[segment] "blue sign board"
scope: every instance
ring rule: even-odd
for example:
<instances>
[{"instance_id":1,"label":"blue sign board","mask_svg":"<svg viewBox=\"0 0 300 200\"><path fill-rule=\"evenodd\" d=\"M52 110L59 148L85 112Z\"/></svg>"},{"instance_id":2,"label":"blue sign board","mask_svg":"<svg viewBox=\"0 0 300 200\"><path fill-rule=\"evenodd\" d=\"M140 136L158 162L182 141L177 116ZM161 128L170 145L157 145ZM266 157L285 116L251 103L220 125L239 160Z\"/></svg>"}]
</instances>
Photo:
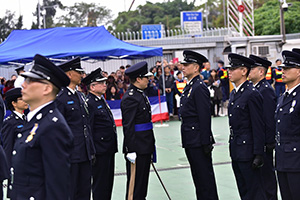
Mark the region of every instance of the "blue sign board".
<instances>
[{"instance_id":1,"label":"blue sign board","mask_svg":"<svg viewBox=\"0 0 300 200\"><path fill-rule=\"evenodd\" d=\"M162 32L164 29L163 25L161 24L156 24L152 25L143 25L141 26L142 32L142 38L145 39L155 39L162 38Z\"/></svg>"},{"instance_id":2,"label":"blue sign board","mask_svg":"<svg viewBox=\"0 0 300 200\"><path fill-rule=\"evenodd\" d=\"M181 27L185 29L192 29L190 28L202 29L202 12L190 11L184 11L182 12L181 13Z\"/></svg>"}]
</instances>

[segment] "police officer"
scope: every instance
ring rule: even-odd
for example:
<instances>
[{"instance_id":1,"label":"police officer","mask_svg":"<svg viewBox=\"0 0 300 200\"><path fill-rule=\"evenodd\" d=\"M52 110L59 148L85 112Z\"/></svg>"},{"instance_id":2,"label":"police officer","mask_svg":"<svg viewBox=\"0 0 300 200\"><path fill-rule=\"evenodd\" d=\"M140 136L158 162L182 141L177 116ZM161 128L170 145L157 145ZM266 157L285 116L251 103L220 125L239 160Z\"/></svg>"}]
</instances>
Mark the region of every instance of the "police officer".
<instances>
[{"instance_id":1,"label":"police officer","mask_svg":"<svg viewBox=\"0 0 300 200\"><path fill-rule=\"evenodd\" d=\"M151 154L154 152L155 138L154 138L150 103L143 90L148 86L148 77L152 75L152 73L148 72L147 63L143 61L132 66L125 70L125 75L129 76L131 82L130 86L124 95L121 102L122 121L124 137L123 148L123 153L125 154L127 177L126 199L131 200L146 199L151 158Z\"/></svg>"},{"instance_id":2,"label":"police officer","mask_svg":"<svg viewBox=\"0 0 300 200\"><path fill-rule=\"evenodd\" d=\"M9 173L8 164L6 158L5 152L2 146L3 145L1 139L1 132L0 134L0 161L1 159L0 166L0 181L1 185L0 192L0 199L3 199L3 192L2 185L2 181L8 178L9 177ZM2 128L3 122L4 117L6 112L5 105L3 101L1 94L0 97L0 128Z\"/></svg>"},{"instance_id":3,"label":"police officer","mask_svg":"<svg viewBox=\"0 0 300 200\"><path fill-rule=\"evenodd\" d=\"M300 178L300 119L299 115L300 111L300 54L289 51L283 51L282 54L284 60L283 73L282 75L283 81L287 86L285 93L279 99L275 114L276 130L276 145L275 149L276 167L278 179L282 200L294 200L299 199L300 193L299 182Z\"/></svg>"},{"instance_id":4,"label":"police officer","mask_svg":"<svg viewBox=\"0 0 300 200\"><path fill-rule=\"evenodd\" d=\"M274 169L273 158L273 151L275 147L275 120L274 116L276 107L277 100L276 95L274 90L266 80L265 76L269 67L272 63L266 59L254 55L250 55L249 58L255 61L255 64L251 66L251 70L249 76L248 75L249 80L253 82L254 87L259 91L263 98L263 120L265 124L265 141L264 164L261 169L262 173L263 184L265 188L266 195L268 200L277 200L277 183Z\"/></svg>"},{"instance_id":5,"label":"police officer","mask_svg":"<svg viewBox=\"0 0 300 200\"><path fill-rule=\"evenodd\" d=\"M56 66L46 58L38 54L34 56L34 64L31 70L22 74L25 80L22 86L22 98L30 107L30 111L27 116L27 121L22 130L18 135L12 153L12 166L10 170L12 187L11 200L17 200L25 199L36 200L41 199L48 200L59 199L64 200L69 199L70 160L73 136L65 120L53 102L60 88L69 84L69 80L62 70Z\"/></svg>"},{"instance_id":6,"label":"police officer","mask_svg":"<svg viewBox=\"0 0 300 200\"><path fill-rule=\"evenodd\" d=\"M230 130L229 148L232 161L232 167L236 180L240 196L242 200L253 200L266 199L262 183L261 174L261 168L263 164L263 158L265 142L265 129L263 121L263 100L260 94L247 79L251 66L255 64L253 60L238 54L231 53L227 56L230 62L229 73L229 80L234 83L235 87L231 92L230 97L228 111Z\"/></svg>"},{"instance_id":7,"label":"police officer","mask_svg":"<svg viewBox=\"0 0 300 200\"><path fill-rule=\"evenodd\" d=\"M107 78L103 77L101 68L99 68L94 71L90 73L87 77L82 80L83 83L88 86L89 90L89 94L87 96L87 100L90 120L91 128L92 133L96 151L96 157L95 162L92 168L92 176L93 181L92 185L93 199L110 200L112 191L114 178L115 158L115 154L117 151L117 136L116 127L112 113L107 103L103 96L105 93L107 88L106 83Z\"/></svg>"},{"instance_id":8,"label":"police officer","mask_svg":"<svg viewBox=\"0 0 300 200\"><path fill-rule=\"evenodd\" d=\"M181 130L182 146L185 150L186 155L190 164L193 179L196 190L197 199L207 199L214 200L218 199L217 191L212 163L212 157L211 152L213 148L214 139L212 135L211 127L210 104L210 95L206 85L200 78L200 71L204 62L208 62L207 58L200 54L186 49L183 53L184 59L181 63L183 66L183 75L187 78L188 82L183 91L180 101L180 112L182 119Z\"/></svg>"},{"instance_id":9,"label":"police officer","mask_svg":"<svg viewBox=\"0 0 300 200\"><path fill-rule=\"evenodd\" d=\"M6 155L8 166L11 166L11 161L13 148L17 137L21 137L21 134L19 134L25 123L25 119L24 110L28 108L28 104L23 101L21 92L21 88L13 88L6 92L5 97L7 104L8 109L12 111L11 115L6 118L3 123L3 126L1 131L3 142L3 147ZM10 195L10 191L8 186L7 191L7 196L9 199ZM7 183L10 184L10 178Z\"/></svg>"},{"instance_id":10,"label":"police officer","mask_svg":"<svg viewBox=\"0 0 300 200\"><path fill-rule=\"evenodd\" d=\"M82 200L90 200L91 186L91 181L92 169L91 162L95 151L89 124L88 117L88 110L87 105L84 98L81 93L76 90L76 88L81 82L81 76L83 72L80 62L80 58L78 56L74 59L66 62L58 66L66 73L66 74L70 79L70 83L68 87L64 87L60 92L56 100L58 108L62 114L65 118L73 134L74 138L74 144L71 159L71 200L79 199Z\"/></svg>"}]
</instances>

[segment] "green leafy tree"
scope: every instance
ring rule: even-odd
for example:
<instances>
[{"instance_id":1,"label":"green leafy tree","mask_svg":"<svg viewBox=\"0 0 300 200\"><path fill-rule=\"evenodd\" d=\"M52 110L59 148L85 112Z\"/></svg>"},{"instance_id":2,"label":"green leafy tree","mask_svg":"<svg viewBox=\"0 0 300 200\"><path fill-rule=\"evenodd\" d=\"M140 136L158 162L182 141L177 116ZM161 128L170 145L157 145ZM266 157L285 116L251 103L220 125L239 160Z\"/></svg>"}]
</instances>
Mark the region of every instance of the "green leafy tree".
<instances>
[{"instance_id":1,"label":"green leafy tree","mask_svg":"<svg viewBox=\"0 0 300 200\"><path fill-rule=\"evenodd\" d=\"M68 7L64 7L64 9L67 13L59 18L59 22L55 26L74 27L97 26L102 25L105 25L111 22L111 10L105 7L98 4L92 3L90 4L82 2L81 3L77 3L73 6Z\"/></svg>"},{"instance_id":2,"label":"green leafy tree","mask_svg":"<svg viewBox=\"0 0 300 200\"><path fill-rule=\"evenodd\" d=\"M271 35L280 34L280 5L278 0L270 0L263 4L263 6L255 10L254 14L255 24L255 34L258 35ZM288 1L292 3L292 4L293 5L288 8L288 11L284 12L284 16L286 31L286 33L296 33L300 32L300 21L298 20L300 16L299 10L300 8L300 2L298 1Z\"/></svg>"},{"instance_id":3,"label":"green leafy tree","mask_svg":"<svg viewBox=\"0 0 300 200\"><path fill-rule=\"evenodd\" d=\"M120 12L117 17L113 22L115 32L138 31L141 29L141 24L157 24L161 23L165 25L167 29L173 29L180 26L180 11L191 11L195 9L194 3L187 3L187 1L177 0L169 1L161 3L154 3L148 2L144 5L140 5L135 11L124 12Z\"/></svg>"},{"instance_id":4,"label":"green leafy tree","mask_svg":"<svg viewBox=\"0 0 300 200\"><path fill-rule=\"evenodd\" d=\"M12 12L7 10L5 16L2 18L0 18L0 43L6 39L7 37L11 32L13 30L17 29L21 29L23 25L23 16L19 16L17 20L15 17L15 13Z\"/></svg>"}]
</instances>

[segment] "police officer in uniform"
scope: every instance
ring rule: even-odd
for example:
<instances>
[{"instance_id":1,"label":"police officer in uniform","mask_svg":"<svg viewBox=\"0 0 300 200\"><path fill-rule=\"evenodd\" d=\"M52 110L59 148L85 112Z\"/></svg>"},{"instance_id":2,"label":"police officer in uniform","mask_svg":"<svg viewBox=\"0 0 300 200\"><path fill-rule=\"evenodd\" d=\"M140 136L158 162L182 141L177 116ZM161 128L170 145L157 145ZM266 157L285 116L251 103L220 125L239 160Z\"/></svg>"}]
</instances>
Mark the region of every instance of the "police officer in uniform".
<instances>
[{"instance_id":1,"label":"police officer in uniform","mask_svg":"<svg viewBox=\"0 0 300 200\"><path fill-rule=\"evenodd\" d=\"M153 74L149 71L148 73L147 62L144 61L131 66L125 71L125 75L129 76L131 82L130 86L124 95L121 102L122 121L124 137L123 148L123 153L125 154L127 177L126 199L131 200L139 200L146 199L149 175L151 156L155 149L155 138L154 138L150 103L143 90L148 86L148 78Z\"/></svg>"},{"instance_id":2,"label":"police officer in uniform","mask_svg":"<svg viewBox=\"0 0 300 200\"><path fill-rule=\"evenodd\" d=\"M31 70L22 74L25 80L22 86L22 98L30 107L30 111L27 116L27 122L18 135L12 153L11 181L12 185L11 200L21 200L25 199L34 200L50 200L57 199L64 200L69 199L70 160L73 136L65 120L53 102L60 88L68 85L70 81L63 71L56 66L46 58L38 54L34 56L34 64Z\"/></svg>"},{"instance_id":3,"label":"police officer in uniform","mask_svg":"<svg viewBox=\"0 0 300 200\"><path fill-rule=\"evenodd\" d=\"M3 192L2 185L2 181L8 178L9 177L9 173L8 164L6 158L5 152L2 146L3 145L1 139L1 132L0 134L0 161L1 159L0 166L0 181L1 185L0 192L0 199L3 199ZM0 97L0 128L2 128L3 122L4 117L6 112L5 105L3 101L1 94Z\"/></svg>"},{"instance_id":4,"label":"police officer in uniform","mask_svg":"<svg viewBox=\"0 0 300 200\"><path fill-rule=\"evenodd\" d=\"M87 95L87 99L91 128L92 134L95 147L96 151L96 157L95 162L92 168L92 177L93 181L92 185L93 199L110 200L112 192L113 186L114 177L115 159L115 154L117 151L117 136L116 127L112 113L103 95L105 94L107 88L106 83L107 78L103 76L101 68L99 68L94 71L90 73L87 77L82 80L83 83L88 86L89 90L89 94Z\"/></svg>"},{"instance_id":5,"label":"police officer in uniform","mask_svg":"<svg viewBox=\"0 0 300 200\"><path fill-rule=\"evenodd\" d=\"M263 184L265 188L266 195L268 200L277 200L277 183L273 161L273 151L275 147L275 120L274 116L276 107L277 100L276 95L274 90L266 80L265 76L269 67L272 63L266 59L254 55L250 55L249 58L255 61L255 65L252 65L250 73L248 77L253 84L255 88L259 91L263 98L263 120L265 124L265 141L264 164L261 169L262 173Z\"/></svg>"},{"instance_id":6,"label":"police officer in uniform","mask_svg":"<svg viewBox=\"0 0 300 200\"><path fill-rule=\"evenodd\" d=\"M3 126L1 131L3 142L3 147L6 155L8 166L11 166L11 161L13 148L17 137L21 137L21 134L19 134L25 123L25 119L24 110L28 108L28 104L23 101L22 98L21 88L13 88L6 92L5 97L7 104L8 109L12 111L11 115L6 118L3 123ZM7 196L9 199L10 195L10 191L8 186L7 191ZM10 184L10 178L7 183Z\"/></svg>"},{"instance_id":7,"label":"police officer in uniform","mask_svg":"<svg viewBox=\"0 0 300 200\"><path fill-rule=\"evenodd\" d=\"M295 200L300 198L300 187L299 183L300 177L300 119L300 54L289 51L283 51L282 54L284 60L283 73L282 77L287 86L285 93L279 98L275 114L276 130L276 145L275 149L276 167L278 179L282 200Z\"/></svg>"},{"instance_id":8,"label":"police officer in uniform","mask_svg":"<svg viewBox=\"0 0 300 200\"><path fill-rule=\"evenodd\" d=\"M253 200L266 199L262 183L261 172L261 168L264 162L263 158L265 142L265 129L263 121L263 100L261 95L247 79L251 66L255 64L253 60L238 54L231 53L227 56L230 62L229 73L229 80L234 83L235 87L231 92L230 97L228 111L230 130L229 148L232 161L232 167L236 180L240 196L242 200Z\"/></svg>"},{"instance_id":9,"label":"police officer in uniform","mask_svg":"<svg viewBox=\"0 0 300 200\"><path fill-rule=\"evenodd\" d=\"M218 199L216 184L212 163L212 157L211 152L213 148L214 139L212 135L211 127L210 104L210 95L207 87L200 77L200 71L204 62L208 62L207 58L200 54L186 49L183 53L184 59L181 63L183 66L183 73L188 81L183 91L180 101L180 112L182 119L181 130L182 144L189 162L198 200L214 200Z\"/></svg>"},{"instance_id":10,"label":"police officer in uniform","mask_svg":"<svg viewBox=\"0 0 300 200\"><path fill-rule=\"evenodd\" d=\"M74 59L66 62L58 66L66 73L66 74L70 79L70 83L68 87L64 87L60 92L56 100L58 108L62 114L65 118L73 134L74 138L74 144L71 159L71 200L90 200L91 187L92 163L92 159L95 153L94 145L92 140L92 136L90 130L88 115L88 110L87 105L84 98L80 92L75 89L81 82L81 76L83 72L80 62L80 58L77 57Z\"/></svg>"}]
</instances>

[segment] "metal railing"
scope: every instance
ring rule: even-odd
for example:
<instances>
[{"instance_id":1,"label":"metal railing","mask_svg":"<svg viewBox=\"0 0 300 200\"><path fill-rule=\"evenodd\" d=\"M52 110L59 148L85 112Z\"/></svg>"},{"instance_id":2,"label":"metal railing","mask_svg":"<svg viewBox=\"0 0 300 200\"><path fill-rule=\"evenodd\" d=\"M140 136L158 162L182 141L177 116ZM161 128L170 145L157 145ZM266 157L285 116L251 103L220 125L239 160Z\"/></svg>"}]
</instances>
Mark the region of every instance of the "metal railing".
<instances>
[{"instance_id":1,"label":"metal railing","mask_svg":"<svg viewBox=\"0 0 300 200\"><path fill-rule=\"evenodd\" d=\"M143 33L142 31L130 32L111 32L112 35L121 40L143 40L152 39L181 38L200 37L204 37L225 36L230 36L234 34L233 31L227 28L210 28L206 29L200 30L202 29L176 29L157 31L145 31L144 34L144 39L143 37Z\"/></svg>"}]
</instances>

